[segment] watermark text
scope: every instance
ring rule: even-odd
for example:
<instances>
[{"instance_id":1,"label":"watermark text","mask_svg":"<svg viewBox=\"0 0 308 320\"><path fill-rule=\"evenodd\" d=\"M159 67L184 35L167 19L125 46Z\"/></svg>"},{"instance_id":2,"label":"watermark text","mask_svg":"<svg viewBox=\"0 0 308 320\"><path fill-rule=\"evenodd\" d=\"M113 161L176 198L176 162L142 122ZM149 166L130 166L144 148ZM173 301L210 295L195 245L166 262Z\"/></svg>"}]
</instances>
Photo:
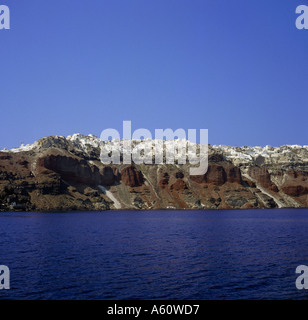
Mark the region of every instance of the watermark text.
<instances>
[{"instance_id":1,"label":"watermark text","mask_svg":"<svg viewBox=\"0 0 308 320\"><path fill-rule=\"evenodd\" d=\"M4 265L0 265L0 290L5 289L10 289L10 271L8 267Z\"/></svg>"},{"instance_id":2,"label":"watermark text","mask_svg":"<svg viewBox=\"0 0 308 320\"><path fill-rule=\"evenodd\" d=\"M186 164L188 159L188 162L195 167L190 167L190 175L203 175L207 172L208 166L208 129L200 129L200 144L197 144L197 129L188 129L187 136L184 129L178 129L174 131L171 129L155 129L155 137L153 141L151 132L147 129L142 128L135 130L132 134L131 125L131 121L123 121L123 138L121 139L119 132L111 128L103 130L99 138L105 142L101 149L100 159L103 164L131 164L132 160L136 164Z\"/></svg>"},{"instance_id":3,"label":"watermark text","mask_svg":"<svg viewBox=\"0 0 308 320\"><path fill-rule=\"evenodd\" d=\"M10 11L8 6L4 5L0 5L0 30L5 29L10 29Z\"/></svg>"},{"instance_id":4,"label":"watermark text","mask_svg":"<svg viewBox=\"0 0 308 320\"><path fill-rule=\"evenodd\" d=\"M301 275L297 277L296 282L296 288L300 290L304 289L308 289L308 266L302 265L301 265L296 268L296 273Z\"/></svg>"},{"instance_id":5,"label":"watermark text","mask_svg":"<svg viewBox=\"0 0 308 320\"><path fill-rule=\"evenodd\" d=\"M308 6L304 5L301 5L296 8L296 14L301 14L297 17L296 22L296 28L300 30L303 29L308 29Z\"/></svg>"}]
</instances>

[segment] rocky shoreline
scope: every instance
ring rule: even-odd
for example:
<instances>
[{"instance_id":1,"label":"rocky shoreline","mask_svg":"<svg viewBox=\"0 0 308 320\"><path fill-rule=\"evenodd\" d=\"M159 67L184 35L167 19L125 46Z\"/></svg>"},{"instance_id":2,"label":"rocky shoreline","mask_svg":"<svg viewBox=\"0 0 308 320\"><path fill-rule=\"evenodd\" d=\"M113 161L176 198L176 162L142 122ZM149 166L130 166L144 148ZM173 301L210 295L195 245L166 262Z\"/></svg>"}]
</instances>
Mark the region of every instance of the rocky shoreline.
<instances>
[{"instance_id":1,"label":"rocky shoreline","mask_svg":"<svg viewBox=\"0 0 308 320\"><path fill-rule=\"evenodd\" d=\"M101 141L93 135L85 136L79 134L67 137L52 136L43 138L33 144L10 150L0 150L0 211L32 211L47 212L70 211L131 210L214 209L290 208L308 208L308 146L251 147L209 146L209 164L207 174L200 176L189 176L189 164L181 165L177 164L173 165L164 164L158 165L133 164L129 165L103 165L100 160L100 151Z\"/></svg>"}]
</instances>

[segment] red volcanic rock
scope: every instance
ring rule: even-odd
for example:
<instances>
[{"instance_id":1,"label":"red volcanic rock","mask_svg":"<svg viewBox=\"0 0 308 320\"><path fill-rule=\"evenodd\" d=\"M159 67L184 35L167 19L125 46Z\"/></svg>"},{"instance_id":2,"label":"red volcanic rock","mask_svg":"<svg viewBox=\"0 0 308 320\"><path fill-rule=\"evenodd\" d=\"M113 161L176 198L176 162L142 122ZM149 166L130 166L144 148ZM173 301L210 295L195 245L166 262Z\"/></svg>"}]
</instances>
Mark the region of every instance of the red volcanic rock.
<instances>
[{"instance_id":1,"label":"red volcanic rock","mask_svg":"<svg viewBox=\"0 0 308 320\"><path fill-rule=\"evenodd\" d=\"M31 150L18 152L0 151L0 211L21 210L25 211L92 210L105 210L115 208L106 195L99 190L98 185L111 186L110 190L116 199L121 200L122 209L143 209L186 208L197 209L214 208L221 209L244 208L268 208L277 207L276 201L267 192L271 194L279 189L278 199L287 207L295 206L308 207L308 174L307 165L308 151L304 148L300 151L295 150L290 154L283 154L280 160L278 151L277 157L252 159L247 162L236 159L228 160L229 151L210 149L208 170L206 174L199 176L189 176L190 165L173 166L169 165L154 166L131 164L133 165L105 165L99 161L99 148L92 148L83 142L79 145L78 139L69 139L53 137L44 139L35 147ZM261 186L266 190L261 190L255 186ZM293 160L288 161L289 155ZM247 175L242 176L243 170ZM185 180L189 177L190 181Z\"/></svg>"},{"instance_id":2,"label":"red volcanic rock","mask_svg":"<svg viewBox=\"0 0 308 320\"><path fill-rule=\"evenodd\" d=\"M136 166L131 165L131 166L124 168L121 172L121 178L124 184L131 187L137 187L142 185L144 180L142 172L137 170L135 167Z\"/></svg>"},{"instance_id":3,"label":"red volcanic rock","mask_svg":"<svg viewBox=\"0 0 308 320\"><path fill-rule=\"evenodd\" d=\"M288 176L289 176L294 179L298 179L298 181L305 181L308 177L308 172L302 171L288 170L290 171L287 171Z\"/></svg>"},{"instance_id":4,"label":"red volcanic rock","mask_svg":"<svg viewBox=\"0 0 308 320\"><path fill-rule=\"evenodd\" d=\"M223 166L219 165L209 165L207 173L205 175L205 179L207 183L210 183L216 185L220 185L224 184L227 180L227 176L226 171L225 171Z\"/></svg>"},{"instance_id":5,"label":"red volcanic rock","mask_svg":"<svg viewBox=\"0 0 308 320\"><path fill-rule=\"evenodd\" d=\"M278 187L274 184L272 184L272 185L269 189L274 192L278 192L279 191Z\"/></svg>"},{"instance_id":6,"label":"red volcanic rock","mask_svg":"<svg viewBox=\"0 0 308 320\"><path fill-rule=\"evenodd\" d=\"M225 171L227 176L227 182L231 183L235 183L242 184L242 178L240 168L235 166L231 164L232 165L228 165L230 166L225 167Z\"/></svg>"},{"instance_id":7,"label":"red volcanic rock","mask_svg":"<svg viewBox=\"0 0 308 320\"><path fill-rule=\"evenodd\" d=\"M204 183L205 183L205 176L203 175L192 175L191 177L190 175L190 179L195 182L199 184Z\"/></svg>"},{"instance_id":8,"label":"red volcanic rock","mask_svg":"<svg viewBox=\"0 0 308 320\"><path fill-rule=\"evenodd\" d=\"M285 186L280 189L286 194L292 196L299 196L303 195L308 194L308 188L300 185L288 185L290 186Z\"/></svg>"},{"instance_id":9,"label":"red volcanic rock","mask_svg":"<svg viewBox=\"0 0 308 320\"><path fill-rule=\"evenodd\" d=\"M159 187L163 189L166 188L166 187L169 183L169 178L170 178L168 173L164 173L163 178L160 179L158 185L159 183Z\"/></svg>"},{"instance_id":10,"label":"red volcanic rock","mask_svg":"<svg viewBox=\"0 0 308 320\"><path fill-rule=\"evenodd\" d=\"M173 183L170 187L171 192L172 190L177 191L188 189L188 188L185 182L181 179L177 179L177 180L174 184Z\"/></svg>"},{"instance_id":11,"label":"red volcanic rock","mask_svg":"<svg viewBox=\"0 0 308 320\"><path fill-rule=\"evenodd\" d=\"M271 181L269 172L268 171L266 168L258 167L252 167L248 169L248 174L253 178L263 187L271 190L275 192L278 192L278 189L276 185Z\"/></svg>"},{"instance_id":12,"label":"red volcanic rock","mask_svg":"<svg viewBox=\"0 0 308 320\"><path fill-rule=\"evenodd\" d=\"M192 180L198 183L208 183L216 185L223 185L227 180L227 175L225 171L223 166L214 164L210 164L208 167L207 173L205 175L199 176L191 176Z\"/></svg>"},{"instance_id":13,"label":"red volcanic rock","mask_svg":"<svg viewBox=\"0 0 308 320\"><path fill-rule=\"evenodd\" d=\"M50 170L59 174L63 180L70 182L83 184L90 185L97 185L101 183L101 177L98 169L96 166L90 167L86 161L81 159L76 158L67 156L55 155L48 155L37 160L37 167L42 167Z\"/></svg>"},{"instance_id":14,"label":"red volcanic rock","mask_svg":"<svg viewBox=\"0 0 308 320\"><path fill-rule=\"evenodd\" d=\"M222 185L227 182L231 183L235 183L242 184L242 178L240 168L235 166L232 164L228 163L227 165L209 164L207 173L205 175L201 176L191 176L190 178L194 181L198 183L207 183L217 185Z\"/></svg>"}]
</instances>

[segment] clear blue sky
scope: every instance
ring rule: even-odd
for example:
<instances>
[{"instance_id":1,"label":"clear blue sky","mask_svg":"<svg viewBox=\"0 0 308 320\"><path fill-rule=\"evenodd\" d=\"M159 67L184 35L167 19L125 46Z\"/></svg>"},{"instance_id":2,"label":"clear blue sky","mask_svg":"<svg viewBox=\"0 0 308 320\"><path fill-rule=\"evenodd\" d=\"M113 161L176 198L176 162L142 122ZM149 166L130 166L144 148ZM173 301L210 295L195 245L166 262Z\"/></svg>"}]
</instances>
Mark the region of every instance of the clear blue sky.
<instances>
[{"instance_id":1,"label":"clear blue sky","mask_svg":"<svg viewBox=\"0 0 308 320\"><path fill-rule=\"evenodd\" d=\"M0 30L0 105L1 109L0 148L19 146L21 142L30 143L46 135L66 135L78 133L99 135L103 129L114 128L122 132L122 120L132 120L133 129L146 128L154 132L155 128L209 129L209 144L260 145L308 144L308 30L297 30L295 26L295 8L302 3L308 5L308 0L85 0L1 0L0 4L9 5L11 12L11 30Z\"/></svg>"}]
</instances>

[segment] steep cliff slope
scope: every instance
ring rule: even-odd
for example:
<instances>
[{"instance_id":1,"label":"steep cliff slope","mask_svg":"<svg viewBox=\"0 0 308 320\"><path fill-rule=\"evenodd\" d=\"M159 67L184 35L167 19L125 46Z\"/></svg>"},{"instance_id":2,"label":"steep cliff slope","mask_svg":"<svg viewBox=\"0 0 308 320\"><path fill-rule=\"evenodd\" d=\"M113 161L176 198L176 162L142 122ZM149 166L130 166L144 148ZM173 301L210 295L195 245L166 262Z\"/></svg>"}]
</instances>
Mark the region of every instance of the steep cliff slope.
<instances>
[{"instance_id":1,"label":"steep cliff slope","mask_svg":"<svg viewBox=\"0 0 308 320\"><path fill-rule=\"evenodd\" d=\"M0 211L24 210L29 211L92 210L121 209L169 209L173 208L188 209L207 209L308 207L308 146L251 147L209 146L209 164L207 174L200 176L189 176L189 164L166 164L154 165L138 164L103 165L99 158L103 142L91 135L87 136L76 134L67 138L56 136L43 138L33 144L10 150L0 150ZM134 146L141 142L134 141Z\"/></svg>"}]
</instances>

